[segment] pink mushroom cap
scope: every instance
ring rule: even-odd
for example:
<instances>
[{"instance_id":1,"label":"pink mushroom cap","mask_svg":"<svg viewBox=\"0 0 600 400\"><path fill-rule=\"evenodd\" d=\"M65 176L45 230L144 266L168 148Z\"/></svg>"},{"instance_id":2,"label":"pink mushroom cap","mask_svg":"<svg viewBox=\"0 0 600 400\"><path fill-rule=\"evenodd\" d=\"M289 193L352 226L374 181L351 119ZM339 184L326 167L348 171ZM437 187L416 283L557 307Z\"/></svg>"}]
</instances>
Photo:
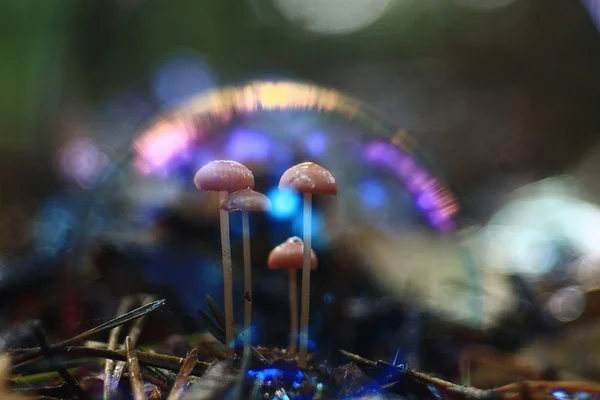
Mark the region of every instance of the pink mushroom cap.
<instances>
[{"instance_id":1,"label":"pink mushroom cap","mask_svg":"<svg viewBox=\"0 0 600 400\"><path fill-rule=\"evenodd\" d=\"M221 201L220 206L222 210L230 212L239 210L243 211L258 212L265 212L271 210L271 201L263 194L250 189L244 189L229 194L226 198Z\"/></svg>"},{"instance_id":2,"label":"pink mushroom cap","mask_svg":"<svg viewBox=\"0 0 600 400\"><path fill-rule=\"evenodd\" d=\"M303 162L292 167L285 171L280 180L279 187L290 189L297 192L304 193L318 194L337 195L337 185L334 177L328 170L312 162Z\"/></svg>"},{"instance_id":3,"label":"pink mushroom cap","mask_svg":"<svg viewBox=\"0 0 600 400\"><path fill-rule=\"evenodd\" d=\"M215 160L203 166L195 175L194 182L198 189L204 191L220 191L233 192L244 189L254 187L254 177L251 171L244 165L235 161L227 160Z\"/></svg>"},{"instance_id":4,"label":"pink mushroom cap","mask_svg":"<svg viewBox=\"0 0 600 400\"><path fill-rule=\"evenodd\" d=\"M269 255L268 260L268 269L301 269L303 266L303 259L304 243L300 237L291 237L283 243L274 248ZM317 267L317 256L311 248L311 270L315 270Z\"/></svg>"}]
</instances>

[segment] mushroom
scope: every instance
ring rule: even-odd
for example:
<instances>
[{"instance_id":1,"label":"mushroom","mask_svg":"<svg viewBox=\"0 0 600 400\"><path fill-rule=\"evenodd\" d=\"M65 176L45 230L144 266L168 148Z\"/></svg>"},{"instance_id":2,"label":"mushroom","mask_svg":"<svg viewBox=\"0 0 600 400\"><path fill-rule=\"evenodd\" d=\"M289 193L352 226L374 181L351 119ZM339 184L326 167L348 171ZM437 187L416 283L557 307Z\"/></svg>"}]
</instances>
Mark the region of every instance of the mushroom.
<instances>
[{"instance_id":1,"label":"mushroom","mask_svg":"<svg viewBox=\"0 0 600 400\"><path fill-rule=\"evenodd\" d=\"M298 331L298 305L297 282L297 270L303 268L303 261L304 243L301 238L295 236L289 238L283 243L274 248L270 253L268 259L268 269L288 269L289 279L290 320L290 344L288 349L290 354L295 354ZM310 267L313 271L317 266L317 259L315 254L311 249L310 260Z\"/></svg>"},{"instance_id":2,"label":"mushroom","mask_svg":"<svg viewBox=\"0 0 600 400\"><path fill-rule=\"evenodd\" d=\"M215 191L220 192L221 202L226 198L229 192L234 192L243 189L254 187L254 178L252 172L246 167L238 162L227 160L215 160L205 165L195 174L194 182L198 189L204 191ZM234 340L235 330L233 317L232 278L232 270L231 251L229 227L229 217L228 212L224 210L220 210L220 223L222 250L224 289L225 321L225 329L226 343L229 344Z\"/></svg>"},{"instance_id":3,"label":"mushroom","mask_svg":"<svg viewBox=\"0 0 600 400\"><path fill-rule=\"evenodd\" d=\"M251 282L251 256L249 226L249 212L263 212L271 210L271 202L265 195L248 188L246 189L237 191L230 194L225 198L221 200L220 205L221 210L228 212L242 210L243 251L244 271L244 329L250 328L251 322L252 289Z\"/></svg>"},{"instance_id":4,"label":"mushroom","mask_svg":"<svg viewBox=\"0 0 600 400\"><path fill-rule=\"evenodd\" d=\"M301 317L300 321L301 327L299 358L299 363L300 367L306 367L306 358L308 338L309 307L310 305L310 270L311 248L311 234L312 194L320 194L337 195L337 187L334 176L326 169L312 162L305 162L296 165L285 171L280 180L279 184L279 188L286 188L303 194L304 211L303 220L303 233L304 247L302 277L302 294Z\"/></svg>"}]
</instances>

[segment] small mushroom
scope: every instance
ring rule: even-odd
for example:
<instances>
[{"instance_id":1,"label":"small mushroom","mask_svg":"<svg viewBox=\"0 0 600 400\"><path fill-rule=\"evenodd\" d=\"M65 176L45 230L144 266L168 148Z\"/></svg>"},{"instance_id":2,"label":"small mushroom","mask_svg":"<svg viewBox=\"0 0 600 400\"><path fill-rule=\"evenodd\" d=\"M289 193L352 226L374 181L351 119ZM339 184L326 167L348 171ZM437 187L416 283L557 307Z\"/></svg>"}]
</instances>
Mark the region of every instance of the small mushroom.
<instances>
[{"instance_id":1,"label":"small mushroom","mask_svg":"<svg viewBox=\"0 0 600 400\"><path fill-rule=\"evenodd\" d=\"M238 162L227 160L215 160L205 165L195 174L194 182L198 189L202 191L213 191L220 192L221 202L226 198L229 192L233 192L244 189L254 187L254 178L252 172L246 167ZM229 216L227 211L220 210L220 222L222 249L224 288L225 320L226 320L225 333L227 345L234 340L235 331L233 315L232 278L232 270L231 251L229 227Z\"/></svg>"},{"instance_id":2,"label":"small mushroom","mask_svg":"<svg viewBox=\"0 0 600 400\"><path fill-rule=\"evenodd\" d=\"M300 320L301 328L299 356L299 363L300 367L306 367L306 361L308 338L309 306L310 306L310 278L311 240L311 234L312 194L318 194L337 195L337 187L335 179L331 173L323 167L311 162L305 162L296 165L288 169L282 176L279 183L279 188L286 188L303 194L304 215L303 216L303 231L304 249L302 275L302 297L301 316Z\"/></svg>"},{"instance_id":3,"label":"small mushroom","mask_svg":"<svg viewBox=\"0 0 600 400\"><path fill-rule=\"evenodd\" d=\"M251 255L249 225L249 212L263 212L271 210L271 201L264 195L249 188L234 192L230 194L220 202L220 208L227 212L238 211L242 211L243 250L244 272L244 329L250 328L251 324L252 291L251 278Z\"/></svg>"},{"instance_id":4,"label":"small mushroom","mask_svg":"<svg viewBox=\"0 0 600 400\"><path fill-rule=\"evenodd\" d=\"M304 244L301 238L293 236L289 238L283 243L274 248L269 255L268 260L268 269L288 269L289 279L290 323L290 344L288 349L290 354L295 354L296 350L296 344L298 333L298 305L297 282L297 270L303 268L303 260ZM317 266L317 259L315 253L311 249L310 262L310 267L313 271Z\"/></svg>"}]
</instances>

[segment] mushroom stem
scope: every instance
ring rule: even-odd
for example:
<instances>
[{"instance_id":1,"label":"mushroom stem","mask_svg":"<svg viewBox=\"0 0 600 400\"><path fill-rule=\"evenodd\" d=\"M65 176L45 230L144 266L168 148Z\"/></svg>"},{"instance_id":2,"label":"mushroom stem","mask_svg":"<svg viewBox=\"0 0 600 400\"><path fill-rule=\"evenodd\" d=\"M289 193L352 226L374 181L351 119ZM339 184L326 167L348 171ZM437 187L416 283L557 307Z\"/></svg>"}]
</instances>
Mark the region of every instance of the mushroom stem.
<instances>
[{"instance_id":1,"label":"mushroom stem","mask_svg":"<svg viewBox=\"0 0 600 400\"><path fill-rule=\"evenodd\" d=\"M225 326L226 345L229 345L234 339L233 301L232 296L232 269L231 250L229 224L229 213L226 211L220 210L220 223L222 252L224 289ZM225 199L228 194L226 191L221 191L220 196L221 200ZM229 356L233 353L233 350L229 346L227 350Z\"/></svg>"},{"instance_id":2,"label":"mushroom stem","mask_svg":"<svg viewBox=\"0 0 600 400\"><path fill-rule=\"evenodd\" d=\"M289 273L289 290L290 312L291 319L290 320L290 342L288 351L293 356L296 352L296 346L298 334L298 304L297 281L297 269L293 268L288 269Z\"/></svg>"},{"instance_id":3,"label":"mushroom stem","mask_svg":"<svg viewBox=\"0 0 600 400\"><path fill-rule=\"evenodd\" d=\"M303 239L304 243L303 252L302 285L301 315L300 320L301 328L299 354L299 367L306 368L308 337L309 310L310 302L310 284L311 262L311 249L312 193L303 193L304 208L303 213Z\"/></svg>"},{"instance_id":4,"label":"mushroom stem","mask_svg":"<svg viewBox=\"0 0 600 400\"><path fill-rule=\"evenodd\" d=\"M251 273L251 255L250 244L249 221L249 215L248 211L244 210L242 212L243 247L244 277L244 327L246 330L250 328L251 324L252 298Z\"/></svg>"}]
</instances>

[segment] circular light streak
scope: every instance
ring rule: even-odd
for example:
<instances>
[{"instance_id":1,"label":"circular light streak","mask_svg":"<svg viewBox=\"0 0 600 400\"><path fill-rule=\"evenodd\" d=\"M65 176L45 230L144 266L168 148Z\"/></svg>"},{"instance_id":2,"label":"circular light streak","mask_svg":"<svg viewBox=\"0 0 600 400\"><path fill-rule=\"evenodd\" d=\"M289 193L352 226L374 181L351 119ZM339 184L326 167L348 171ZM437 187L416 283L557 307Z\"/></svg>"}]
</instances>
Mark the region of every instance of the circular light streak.
<instances>
[{"instance_id":1,"label":"circular light streak","mask_svg":"<svg viewBox=\"0 0 600 400\"><path fill-rule=\"evenodd\" d=\"M394 0L274 0L275 7L282 13L285 18L308 31L324 34L346 34L363 29L379 20L395 2Z\"/></svg>"},{"instance_id":2,"label":"circular light streak","mask_svg":"<svg viewBox=\"0 0 600 400\"><path fill-rule=\"evenodd\" d=\"M413 197L416 207L424 214L431 225L440 231L448 231L454 228L459 206L454 196L446 185L431 170L430 166L417 150L416 145L403 129L385 121L371 109L354 99L331 89L308 84L289 81L256 81L240 87L227 87L198 95L193 97L169 114L162 115L141 132L134 144L134 165L143 166L143 173L149 173L166 168L171 160L175 159L188 150L192 143L207 135L214 123L226 123L236 115L242 115L273 111L315 111L342 116L369 132L375 132L377 137L388 137L388 140L377 140L364 143L360 161L389 170L406 187ZM425 199L425 209L419 206L416 199Z\"/></svg>"}]
</instances>

